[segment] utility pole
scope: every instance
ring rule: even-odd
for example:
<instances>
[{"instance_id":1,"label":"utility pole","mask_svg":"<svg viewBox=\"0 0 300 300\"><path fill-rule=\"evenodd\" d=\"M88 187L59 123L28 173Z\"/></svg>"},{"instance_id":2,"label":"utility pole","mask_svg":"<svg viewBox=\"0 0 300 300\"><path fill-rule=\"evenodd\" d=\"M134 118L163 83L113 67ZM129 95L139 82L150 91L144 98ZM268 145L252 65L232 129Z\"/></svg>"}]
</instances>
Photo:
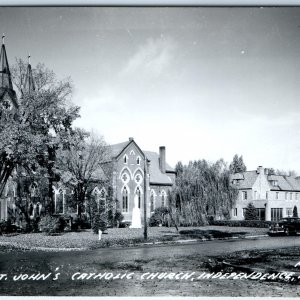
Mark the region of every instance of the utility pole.
<instances>
[{"instance_id":1,"label":"utility pole","mask_svg":"<svg viewBox=\"0 0 300 300\"><path fill-rule=\"evenodd\" d=\"M147 177L149 170L149 166L150 160L149 162L147 158L145 155L144 164L144 239L147 240L148 238L147 218Z\"/></svg>"}]
</instances>

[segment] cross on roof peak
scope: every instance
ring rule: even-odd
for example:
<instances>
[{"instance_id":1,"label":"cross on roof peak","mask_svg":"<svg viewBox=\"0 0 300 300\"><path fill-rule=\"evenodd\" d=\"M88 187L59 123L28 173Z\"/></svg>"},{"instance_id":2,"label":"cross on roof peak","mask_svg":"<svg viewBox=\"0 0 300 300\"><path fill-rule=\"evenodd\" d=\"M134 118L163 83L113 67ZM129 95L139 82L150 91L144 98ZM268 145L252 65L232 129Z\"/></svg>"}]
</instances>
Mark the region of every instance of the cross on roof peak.
<instances>
[{"instance_id":1,"label":"cross on roof peak","mask_svg":"<svg viewBox=\"0 0 300 300\"><path fill-rule=\"evenodd\" d=\"M4 46L5 40L4 42L5 36L4 32L2 35L2 43Z\"/></svg>"}]
</instances>

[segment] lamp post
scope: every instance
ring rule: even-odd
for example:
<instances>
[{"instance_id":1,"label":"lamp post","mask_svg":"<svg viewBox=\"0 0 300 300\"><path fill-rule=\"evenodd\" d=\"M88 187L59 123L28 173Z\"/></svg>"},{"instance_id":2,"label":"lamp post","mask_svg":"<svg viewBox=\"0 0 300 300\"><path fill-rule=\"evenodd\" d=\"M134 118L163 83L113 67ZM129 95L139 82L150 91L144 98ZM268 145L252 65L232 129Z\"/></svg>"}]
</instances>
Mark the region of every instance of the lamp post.
<instances>
[{"instance_id":1,"label":"lamp post","mask_svg":"<svg viewBox=\"0 0 300 300\"><path fill-rule=\"evenodd\" d=\"M144 239L147 240L148 236L147 219L147 176L149 168L150 161L148 160L146 156L145 155L144 166Z\"/></svg>"}]
</instances>

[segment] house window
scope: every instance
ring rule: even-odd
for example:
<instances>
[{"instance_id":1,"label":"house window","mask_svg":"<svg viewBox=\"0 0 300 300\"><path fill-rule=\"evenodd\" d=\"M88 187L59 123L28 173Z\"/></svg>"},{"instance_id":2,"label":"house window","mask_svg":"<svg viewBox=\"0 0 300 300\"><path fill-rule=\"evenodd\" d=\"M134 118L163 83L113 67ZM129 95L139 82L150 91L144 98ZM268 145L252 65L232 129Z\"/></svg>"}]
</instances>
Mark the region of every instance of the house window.
<instances>
[{"instance_id":1,"label":"house window","mask_svg":"<svg viewBox=\"0 0 300 300\"><path fill-rule=\"evenodd\" d=\"M140 166L140 157L137 157L136 161L138 166L139 164Z\"/></svg>"},{"instance_id":2,"label":"house window","mask_svg":"<svg viewBox=\"0 0 300 300\"><path fill-rule=\"evenodd\" d=\"M298 193L296 193L295 196L295 200L298 200Z\"/></svg>"},{"instance_id":3,"label":"house window","mask_svg":"<svg viewBox=\"0 0 300 300\"><path fill-rule=\"evenodd\" d=\"M235 217L237 217L237 208L234 208L233 215Z\"/></svg>"},{"instance_id":4,"label":"house window","mask_svg":"<svg viewBox=\"0 0 300 300\"><path fill-rule=\"evenodd\" d=\"M286 213L287 217L289 217L293 216L293 208L286 208Z\"/></svg>"},{"instance_id":5,"label":"house window","mask_svg":"<svg viewBox=\"0 0 300 300\"><path fill-rule=\"evenodd\" d=\"M276 192L276 200L280 199L279 198L279 192Z\"/></svg>"},{"instance_id":6,"label":"house window","mask_svg":"<svg viewBox=\"0 0 300 300\"><path fill-rule=\"evenodd\" d=\"M290 200L292 200L292 193L290 193Z\"/></svg>"},{"instance_id":7,"label":"house window","mask_svg":"<svg viewBox=\"0 0 300 300\"><path fill-rule=\"evenodd\" d=\"M161 206L164 207L165 205L165 191L162 191L161 198Z\"/></svg>"},{"instance_id":8,"label":"house window","mask_svg":"<svg viewBox=\"0 0 300 300\"><path fill-rule=\"evenodd\" d=\"M285 196L285 200L288 200L288 193L286 191Z\"/></svg>"},{"instance_id":9,"label":"house window","mask_svg":"<svg viewBox=\"0 0 300 300\"><path fill-rule=\"evenodd\" d=\"M138 208L141 208L141 192L139 187L137 187L136 192L136 194L138 198Z\"/></svg>"},{"instance_id":10,"label":"house window","mask_svg":"<svg viewBox=\"0 0 300 300\"><path fill-rule=\"evenodd\" d=\"M261 220L265 220L265 208L257 208L257 216L258 218L256 219Z\"/></svg>"},{"instance_id":11,"label":"house window","mask_svg":"<svg viewBox=\"0 0 300 300\"><path fill-rule=\"evenodd\" d=\"M247 200L247 191L243 191L242 194L242 198L243 200Z\"/></svg>"},{"instance_id":12,"label":"house window","mask_svg":"<svg viewBox=\"0 0 300 300\"><path fill-rule=\"evenodd\" d=\"M128 160L128 158L126 154L124 157L124 164L127 164Z\"/></svg>"},{"instance_id":13,"label":"house window","mask_svg":"<svg viewBox=\"0 0 300 300\"><path fill-rule=\"evenodd\" d=\"M277 221L281 219L282 217L282 210L284 209L280 208L271 208L271 221Z\"/></svg>"},{"instance_id":14,"label":"house window","mask_svg":"<svg viewBox=\"0 0 300 300\"><path fill-rule=\"evenodd\" d=\"M128 192L126 187L124 187L122 193L122 199L123 209L122 207L123 212L128 212Z\"/></svg>"},{"instance_id":15,"label":"house window","mask_svg":"<svg viewBox=\"0 0 300 300\"><path fill-rule=\"evenodd\" d=\"M275 180L273 181L272 182L273 186L276 187L278 186L278 182L279 181Z\"/></svg>"},{"instance_id":16,"label":"house window","mask_svg":"<svg viewBox=\"0 0 300 300\"><path fill-rule=\"evenodd\" d=\"M154 210L154 194L155 193L151 192L150 199L150 211L153 212Z\"/></svg>"}]
</instances>

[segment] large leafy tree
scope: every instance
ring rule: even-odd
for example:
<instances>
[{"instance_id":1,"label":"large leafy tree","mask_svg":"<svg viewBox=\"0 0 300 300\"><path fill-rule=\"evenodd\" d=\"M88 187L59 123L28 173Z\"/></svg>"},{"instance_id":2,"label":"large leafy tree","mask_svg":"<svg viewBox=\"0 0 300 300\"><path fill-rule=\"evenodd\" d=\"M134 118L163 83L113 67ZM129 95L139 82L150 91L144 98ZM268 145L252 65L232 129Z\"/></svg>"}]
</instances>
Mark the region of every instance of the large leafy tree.
<instances>
[{"instance_id":1,"label":"large leafy tree","mask_svg":"<svg viewBox=\"0 0 300 300\"><path fill-rule=\"evenodd\" d=\"M104 141L103 137L96 137L94 134L90 135L86 132L77 128L72 138L72 142L69 143L70 147L60 150L57 156L61 170L61 179L63 183L73 191L73 200L78 207L81 208L87 195L88 191L94 184L107 185L111 183L112 172L111 155L110 147ZM79 208L79 216L81 212Z\"/></svg>"},{"instance_id":2,"label":"large leafy tree","mask_svg":"<svg viewBox=\"0 0 300 300\"><path fill-rule=\"evenodd\" d=\"M230 164L229 168L231 172L232 173L236 173L245 172L247 169L245 163L244 165L243 157L236 154L235 154L231 163Z\"/></svg>"},{"instance_id":3,"label":"large leafy tree","mask_svg":"<svg viewBox=\"0 0 300 300\"><path fill-rule=\"evenodd\" d=\"M184 223L187 225L199 225L203 224L208 216L216 216L229 217L229 212L236 200L237 192L230 184L230 172L225 162L221 159L214 163L210 163L205 160L192 161L187 165L178 164L177 167L177 176L175 189L172 196L170 206L174 209L175 206L182 219L179 223Z\"/></svg>"},{"instance_id":4,"label":"large leafy tree","mask_svg":"<svg viewBox=\"0 0 300 300\"><path fill-rule=\"evenodd\" d=\"M18 167L25 171L28 176L35 175L37 171L45 171L49 184L49 197L52 198L52 183L57 179L56 168L56 153L57 149L69 141L69 136L73 134L72 125L73 120L79 117L79 107L75 106L70 103L72 92L72 87L69 80L61 81L57 80L54 73L46 68L44 65L39 64L33 71L33 78L37 87L34 91L19 93L19 106L13 115L7 116L1 110L0 129L1 134L0 147L0 197L3 192L9 178ZM18 64L12 68L13 80L17 87L22 88L17 83L24 81L25 65L22 61L18 61Z\"/></svg>"}]
</instances>

